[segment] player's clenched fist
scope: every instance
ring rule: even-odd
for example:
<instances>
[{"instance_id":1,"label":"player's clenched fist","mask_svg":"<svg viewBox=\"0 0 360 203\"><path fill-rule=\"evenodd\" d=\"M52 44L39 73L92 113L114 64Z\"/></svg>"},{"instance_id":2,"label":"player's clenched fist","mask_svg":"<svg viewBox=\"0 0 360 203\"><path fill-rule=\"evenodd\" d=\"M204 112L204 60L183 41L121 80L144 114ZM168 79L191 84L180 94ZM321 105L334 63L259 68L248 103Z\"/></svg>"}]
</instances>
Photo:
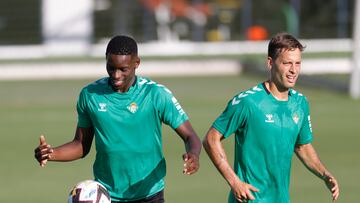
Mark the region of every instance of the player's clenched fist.
<instances>
[{"instance_id":1,"label":"player's clenched fist","mask_svg":"<svg viewBox=\"0 0 360 203\"><path fill-rule=\"evenodd\" d=\"M35 157L40 164L41 167L44 167L47 162L48 159L51 158L51 154L53 151L52 147L46 143L45 137L42 134L40 137L40 142L38 147L34 149Z\"/></svg>"}]
</instances>

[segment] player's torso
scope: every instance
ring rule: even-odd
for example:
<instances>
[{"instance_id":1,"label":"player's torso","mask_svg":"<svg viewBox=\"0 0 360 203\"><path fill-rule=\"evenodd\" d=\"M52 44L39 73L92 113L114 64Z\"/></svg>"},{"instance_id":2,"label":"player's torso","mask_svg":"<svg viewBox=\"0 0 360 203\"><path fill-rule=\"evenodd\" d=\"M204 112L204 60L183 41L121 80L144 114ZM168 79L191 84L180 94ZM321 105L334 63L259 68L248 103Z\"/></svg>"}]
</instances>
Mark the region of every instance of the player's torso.
<instances>
[{"instance_id":1,"label":"player's torso","mask_svg":"<svg viewBox=\"0 0 360 203\"><path fill-rule=\"evenodd\" d=\"M247 129L249 141L256 142L253 144L259 145L265 149L272 145L271 150L281 153L277 155L292 156L294 146L300 131L303 121L305 118L305 113L301 101L289 95L289 101L277 101L272 95L262 94L256 101L252 102L251 113L249 120L248 129Z\"/></svg>"},{"instance_id":2,"label":"player's torso","mask_svg":"<svg viewBox=\"0 0 360 203\"><path fill-rule=\"evenodd\" d=\"M249 116L246 122L246 127L237 132L236 141L236 155L235 168L240 178L246 182L250 183L262 191L255 194L257 198L266 202L272 202L264 200L267 198L288 201L288 188L291 164L294 147L300 132L301 126L305 117L305 112L302 106L303 100L295 95L289 96L289 101L277 101L271 94L267 94L264 90L260 91L253 95L244 98L249 106Z\"/></svg>"},{"instance_id":3,"label":"player's torso","mask_svg":"<svg viewBox=\"0 0 360 203\"><path fill-rule=\"evenodd\" d=\"M101 143L101 148L97 150L119 150L120 145L122 151L142 151L145 153L152 150L153 147L160 145L161 123L157 112L154 106L154 102L156 102L152 96L152 86L146 83L154 82L139 77L136 86L130 88L128 92L124 93L110 92L103 94L91 94L89 101L89 113L93 124L95 128L97 145Z\"/></svg>"},{"instance_id":4,"label":"player's torso","mask_svg":"<svg viewBox=\"0 0 360 203\"><path fill-rule=\"evenodd\" d=\"M96 152L97 152L94 164L94 177L106 185L112 196L121 199L143 198L156 192L160 191L163 187L163 181L162 179L165 175L165 163L162 151L161 128L161 120L158 109L155 104L158 102L155 93L159 93L162 87L154 82L144 78L138 77L136 85L130 88L128 92L124 93L118 93L111 90L99 91L88 89L87 102L87 112L95 129Z\"/></svg>"}]
</instances>

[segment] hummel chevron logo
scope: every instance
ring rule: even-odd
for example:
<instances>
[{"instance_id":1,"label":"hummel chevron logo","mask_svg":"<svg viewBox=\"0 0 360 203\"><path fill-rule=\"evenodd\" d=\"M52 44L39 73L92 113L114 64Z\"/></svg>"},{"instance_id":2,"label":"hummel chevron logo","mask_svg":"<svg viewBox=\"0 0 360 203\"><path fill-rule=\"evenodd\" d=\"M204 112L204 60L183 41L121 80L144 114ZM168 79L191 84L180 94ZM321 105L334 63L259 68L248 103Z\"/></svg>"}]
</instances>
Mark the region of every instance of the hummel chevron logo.
<instances>
[{"instance_id":1,"label":"hummel chevron logo","mask_svg":"<svg viewBox=\"0 0 360 203\"><path fill-rule=\"evenodd\" d=\"M243 98L249 95L250 94L256 94L254 93L262 91L262 89L256 86L251 89L253 90L248 90L239 94L239 95L232 100L232 105L235 105L240 103L241 99L242 98Z\"/></svg>"},{"instance_id":2,"label":"hummel chevron logo","mask_svg":"<svg viewBox=\"0 0 360 203\"><path fill-rule=\"evenodd\" d=\"M104 103L99 103L99 107L101 108L98 108L98 111L102 112L106 112L107 111L106 106L108 104Z\"/></svg>"},{"instance_id":3,"label":"hummel chevron logo","mask_svg":"<svg viewBox=\"0 0 360 203\"><path fill-rule=\"evenodd\" d=\"M265 115L266 117L265 122L270 123L274 123L273 116L272 114L267 114Z\"/></svg>"}]
</instances>

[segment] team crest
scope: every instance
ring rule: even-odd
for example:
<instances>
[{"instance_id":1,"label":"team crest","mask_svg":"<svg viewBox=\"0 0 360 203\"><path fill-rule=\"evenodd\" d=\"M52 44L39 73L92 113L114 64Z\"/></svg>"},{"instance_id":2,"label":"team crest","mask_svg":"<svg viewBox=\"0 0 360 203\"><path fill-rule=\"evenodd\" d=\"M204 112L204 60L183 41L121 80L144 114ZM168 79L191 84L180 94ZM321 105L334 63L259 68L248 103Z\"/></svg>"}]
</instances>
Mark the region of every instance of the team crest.
<instances>
[{"instance_id":1,"label":"team crest","mask_svg":"<svg viewBox=\"0 0 360 203\"><path fill-rule=\"evenodd\" d=\"M294 114L293 119L293 121L297 124L298 124L299 118L297 114Z\"/></svg>"},{"instance_id":2,"label":"team crest","mask_svg":"<svg viewBox=\"0 0 360 203\"><path fill-rule=\"evenodd\" d=\"M131 113L135 113L138 109L138 107L136 103L134 102L133 102L127 107L128 109Z\"/></svg>"}]
</instances>

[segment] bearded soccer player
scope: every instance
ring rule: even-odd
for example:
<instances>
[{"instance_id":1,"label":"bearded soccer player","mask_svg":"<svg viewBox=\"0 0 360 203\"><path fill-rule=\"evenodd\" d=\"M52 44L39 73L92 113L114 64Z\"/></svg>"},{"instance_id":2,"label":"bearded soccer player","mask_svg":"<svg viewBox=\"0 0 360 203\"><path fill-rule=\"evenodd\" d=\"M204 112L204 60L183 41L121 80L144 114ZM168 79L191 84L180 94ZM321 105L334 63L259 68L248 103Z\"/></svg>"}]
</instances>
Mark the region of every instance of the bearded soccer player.
<instances>
[{"instance_id":1,"label":"bearded soccer player","mask_svg":"<svg viewBox=\"0 0 360 203\"><path fill-rule=\"evenodd\" d=\"M162 129L161 124L165 123L175 130L184 142L186 151L183 156L184 164L183 172L189 175L195 173L199 167L199 156L201 148L201 142L191 125L187 115L169 89L147 78L136 76L135 72L140 63L136 41L128 36L114 36L107 45L106 54L106 68L109 76L98 80L83 88L77 102L78 121L74 139L70 142L54 148L46 143L44 136L40 136L40 144L35 150L35 156L42 167L49 161L72 161L86 156L89 152L94 136L96 145L96 157L93 167L94 178L108 189L113 203L127 202L140 203L164 203L164 179L166 171L165 161L162 149Z\"/></svg>"},{"instance_id":2,"label":"bearded soccer player","mask_svg":"<svg viewBox=\"0 0 360 203\"><path fill-rule=\"evenodd\" d=\"M290 203L289 193L290 171L293 151L297 156L310 171L323 180L330 191L334 201L339 197L339 186L337 180L323 165L311 143L313 138L308 103L305 96L293 89L300 73L301 59L301 54L304 48L299 41L288 33L277 33L269 43L268 50L267 67L270 73L269 79L235 96L229 101L225 110L215 121L202 142L210 158L221 174L225 178L231 189L228 200L229 203L242 202L265 203ZM233 169L229 164L221 141L227 138L235 133L235 156Z\"/></svg>"}]
</instances>

